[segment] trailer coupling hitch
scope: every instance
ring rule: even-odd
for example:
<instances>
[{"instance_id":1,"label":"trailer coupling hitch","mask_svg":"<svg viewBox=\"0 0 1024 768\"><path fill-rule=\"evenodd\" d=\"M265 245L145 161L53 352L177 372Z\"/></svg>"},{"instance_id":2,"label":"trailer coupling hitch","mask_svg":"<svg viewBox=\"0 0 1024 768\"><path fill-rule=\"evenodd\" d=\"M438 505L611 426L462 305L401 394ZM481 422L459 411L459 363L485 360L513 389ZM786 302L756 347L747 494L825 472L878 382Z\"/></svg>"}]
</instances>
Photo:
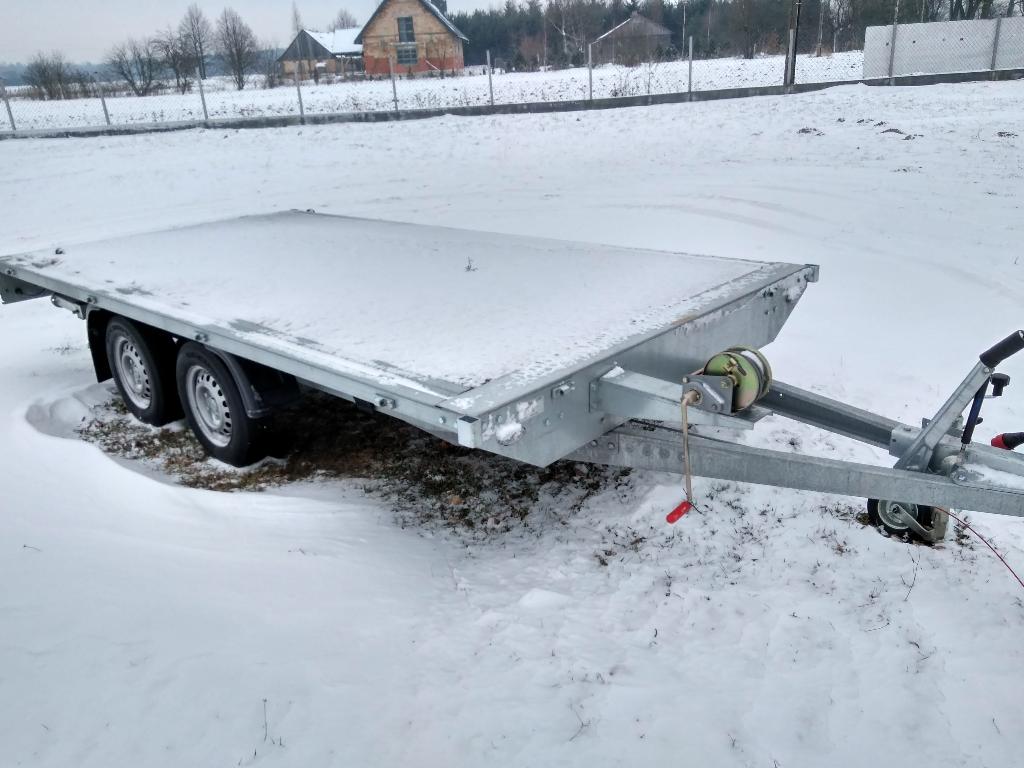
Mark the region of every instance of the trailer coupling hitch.
<instances>
[{"instance_id":1,"label":"trailer coupling hitch","mask_svg":"<svg viewBox=\"0 0 1024 768\"><path fill-rule=\"evenodd\" d=\"M1002 396L1011 379L994 369L1010 356L1024 350L1024 331L1017 331L983 353L968 374L931 419L924 420L918 429L772 380L771 369L761 353L736 347L714 356L701 370L682 379L684 472L688 478L691 468L687 440L695 445L697 474L738 478L746 476L782 485L859 495L856 489L868 490L868 517L874 525L892 534L909 534L930 543L944 538L950 507L1024 515L1024 460L973 442L985 399ZM715 414L726 428L744 414L775 413L889 449L897 461L890 471L747 448L730 447L712 437L688 436L687 422L701 426L706 422L692 418L702 412ZM1024 432L1001 434L991 441L994 448L1011 450L1024 444ZM688 487L684 501L666 517L674 523L692 508L693 498ZM732 460L729 454L746 454L746 461ZM709 457L710 450L721 450L721 457ZM725 473L716 462L730 465ZM853 482L860 473L864 482Z\"/></svg>"},{"instance_id":2,"label":"trailer coupling hitch","mask_svg":"<svg viewBox=\"0 0 1024 768\"><path fill-rule=\"evenodd\" d=\"M992 446L971 441L985 399L1002 395L1010 379L994 369L1008 357L1024 349L1024 331L1018 331L983 353L934 415L917 426L909 424L773 379L767 360L757 351L734 347L711 358L701 369L672 381L616 366L590 384L590 411L621 420L619 426L569 456L573 460L842 495L868 499L868 517L875 526L900 537L911 536L935 543L944 537L950 508L1024 517L1024 454L1002 449L1024 445L1024 433L1001 435ZM893 467L752 445L728 433L751 429L767 416L785 418L887 451L896 461ZM681 503L666 517L671 524L698 507L689 488Z\"/></svg>"}]
</instances>

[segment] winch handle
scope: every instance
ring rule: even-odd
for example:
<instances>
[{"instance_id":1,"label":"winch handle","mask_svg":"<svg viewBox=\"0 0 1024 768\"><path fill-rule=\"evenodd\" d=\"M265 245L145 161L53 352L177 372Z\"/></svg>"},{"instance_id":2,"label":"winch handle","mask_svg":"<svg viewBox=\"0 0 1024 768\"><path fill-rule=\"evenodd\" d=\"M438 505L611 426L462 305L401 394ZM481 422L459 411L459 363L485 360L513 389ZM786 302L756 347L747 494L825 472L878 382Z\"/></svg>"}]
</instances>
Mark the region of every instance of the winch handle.
<instances>
[{"instance_id":1,"label":"winch handle","mask_svg":"<svg viewBox=\"0 0 1024 768\"><path fill-rule=\"evenodd\" d=\"M1024 330L1018 330L1013 333L980 355L981 362L988 368L994 368L1008 358L1024 349Z\"/></svg>"}]
</instances>

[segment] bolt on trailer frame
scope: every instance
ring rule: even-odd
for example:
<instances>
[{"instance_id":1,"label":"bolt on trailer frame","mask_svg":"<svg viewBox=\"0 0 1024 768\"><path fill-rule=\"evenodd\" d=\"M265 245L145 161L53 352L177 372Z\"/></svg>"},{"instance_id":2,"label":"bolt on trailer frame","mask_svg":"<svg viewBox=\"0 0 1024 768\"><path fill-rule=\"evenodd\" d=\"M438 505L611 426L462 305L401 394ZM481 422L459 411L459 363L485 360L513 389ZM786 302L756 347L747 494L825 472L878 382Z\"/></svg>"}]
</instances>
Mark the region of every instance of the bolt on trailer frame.
<instances>
[{"instance_id":1,"label":"bolt on trailer frame","mask_svg":"<svg viewBox=\"0 0 1024 768\"><path fill-rule=\"evenodd\" d=\"M413 424L451 442L543 466L561 458L678 473L683 472L681 406L687 402L692 472L700 476L891 500L888 520L930 540L942 537L946 519L938 513L929 522L913 513L915 505L958 508L1012 515L1024 515L1024 457L971 441L985 394L999 395L1006 383L993 369L1024 345L1020 331L986 352L933 418L913 427L775 380L758 349L775 339L806 287L819 276L815 266L754 262L529 238L292 211L192 226L0 258L0 296L5 304L49 296L53 304L87 320L98 379L110 377L100 331L109 318L125 318L181 344L192 341L220 356L241 392L247 417L263 416L277 397L253 371L267 370ZM898 459L891 469L747 446L737 436L769 415L782 416L882 448Z\"/></svg>"}]
</instances>

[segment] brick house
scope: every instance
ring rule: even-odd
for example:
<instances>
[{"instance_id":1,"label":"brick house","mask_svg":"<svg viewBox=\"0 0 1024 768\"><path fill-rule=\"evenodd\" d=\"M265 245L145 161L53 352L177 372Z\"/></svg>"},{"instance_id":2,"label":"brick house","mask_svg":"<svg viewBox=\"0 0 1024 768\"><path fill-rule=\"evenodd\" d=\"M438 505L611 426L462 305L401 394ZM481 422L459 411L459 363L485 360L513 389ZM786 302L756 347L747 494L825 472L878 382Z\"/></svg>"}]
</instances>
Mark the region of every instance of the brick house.
<instances>
[{"instance_id":1,"label":"brick house","mask_svg":"<svg viewBox=\"0 0 1024 768\"><path fill-rule=\"evenodd\" d=\"M390 58L396 74L459 72L464 68L463 43L469 39L448 20L444 13L429 0L383 0L353 42L362 45L364 67L367 75L388 75Z\"/></svg>"}]
</instances>

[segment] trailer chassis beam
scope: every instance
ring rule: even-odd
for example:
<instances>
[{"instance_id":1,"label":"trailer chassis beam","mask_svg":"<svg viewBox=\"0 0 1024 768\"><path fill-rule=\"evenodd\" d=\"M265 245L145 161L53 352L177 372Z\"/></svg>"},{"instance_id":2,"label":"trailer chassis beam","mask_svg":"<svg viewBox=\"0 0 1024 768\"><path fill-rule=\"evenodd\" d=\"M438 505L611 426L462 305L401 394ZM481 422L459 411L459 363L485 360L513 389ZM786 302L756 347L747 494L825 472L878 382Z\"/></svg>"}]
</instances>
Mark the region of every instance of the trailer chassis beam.
<instances>
[{"instance_id":1,"label":"trailer chassis beam","mask_svg":"<svg viewBox=\"0 0 1024 768\"><path fill-rule=\"evenodd\" d=\"M898 460L893 468L882 467L765 449L698 434L690 435L691 471L697 476L917 504L941 509L949 507L1024 517L1024 456L972 442L973 430L996 365L1024 347L1024 332L1019 330L985 352L938 411L919 428L780 382L774 382L766 395L746 412L732 413L722 405L728 402L728 382L719 377L700 374L684 377L679 385L617 367L591 384L591 409L629 421L567 457L574 460L675 473L683 472L683 435L679 427L681 399L688 388L697 388L702 395L689 412L690 426L748 430L765 415L775 414L884 449ZM926 541L941 538L945 523L928 530L905 514L906 524ZM973 401L971 412L964 424L963 411ZM658 425L643 424L637 419L658 421Z\"/></svg>"},{"instance_id":2,"label":"trailer chassis beam","mask_svg":"<svg viewBox=\"0 0 1024 768\"><path fill-rule=\"evenodd\" d=\"M896 421L824 396L816 394L782 382L774 381L769 392L760 404L785 417L888 450L891 450L892 434L904 426Z\"/></svg>"},{"instance_id":3,"label":"trailer chassis beam","mask_svg":"<svg viewBox=\"0 0 1024 768\"><path fill-rule=\"evenodd\" d=\"M1024 516L1024 494L960 484L945 476L771 450L690 434L690 456L693 475L703 477L865 498L897 499L930 506L951 507L1014 516ZM646 428L631 424L616 429L566 457L572 460L654 471L681 473L683 464L681 433L665 427Z\"/></svg>"}]
</instances>

